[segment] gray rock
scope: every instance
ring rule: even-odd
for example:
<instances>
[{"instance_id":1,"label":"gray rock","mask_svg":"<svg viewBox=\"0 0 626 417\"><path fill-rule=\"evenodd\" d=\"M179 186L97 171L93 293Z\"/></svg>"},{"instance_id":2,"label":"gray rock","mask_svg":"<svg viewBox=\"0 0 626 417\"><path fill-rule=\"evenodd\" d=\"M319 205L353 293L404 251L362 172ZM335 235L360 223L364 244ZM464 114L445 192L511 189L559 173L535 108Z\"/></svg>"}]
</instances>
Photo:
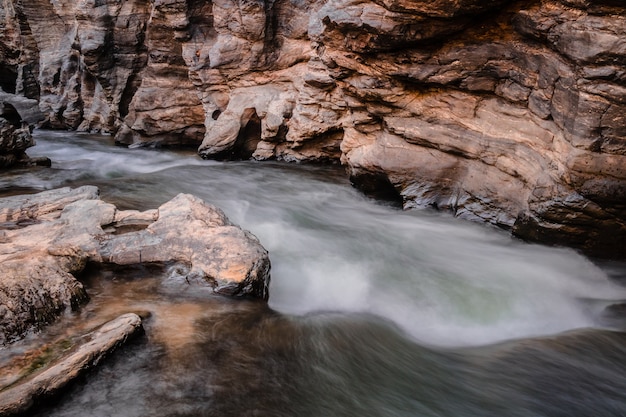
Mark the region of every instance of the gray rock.
<instances>
[{"instance_id":1,"label":"gray rock","mask_svg":"<svg viewBox=\"0 0 626 417\"><path fill-rule=\"evenodd\" d=\"M0 168L5 168L17 165L33 165L38 164L49 165L50 161L46 158L36 159L32 159L25 153L26 149L35 145L31 132L34 124L43 118L39 110L37 101L25 98L17 95L3 92L0 88Z\"/></svg>"},{"instance_id":2,"label":"gray rock","mask_svg":"<svg viewBox=\"0 0 626 417\"><path fill-rule=\"evenodd\" d=\"M39 108L38 101L34 99L30 99L19 95L7 93L0 90L0 106L5 106L9 105L16 110L20 120L31 126L35 125L43 120L44 117Z\"/></svg>"},{"instance_id":3,"label":"gray rock","mask_svg":"<svg viewBox=\"0 0 626 417\"><path fill-rule=\"evenodd\" d=\"M35 144L28 127L22 128L16 127L7 119L0 117L0 168L9 167L17 164L21 160L25 158L25 150Z\"/></svg>"}]
</instances>

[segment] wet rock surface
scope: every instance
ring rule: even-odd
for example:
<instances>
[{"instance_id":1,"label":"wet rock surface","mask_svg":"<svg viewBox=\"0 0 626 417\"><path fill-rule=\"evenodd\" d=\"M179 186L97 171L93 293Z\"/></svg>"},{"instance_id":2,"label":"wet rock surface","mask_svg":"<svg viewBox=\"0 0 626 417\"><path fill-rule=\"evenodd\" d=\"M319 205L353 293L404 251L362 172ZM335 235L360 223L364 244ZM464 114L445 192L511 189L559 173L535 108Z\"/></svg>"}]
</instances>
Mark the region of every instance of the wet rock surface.
<instances>
[{"instance_id":1,"label":"wet rock surface","mask_svg":"<svg viewBox=\"0 0 626 417\"><path fill-rule=\"evenodd\" d=\"M143 331L141 318L135 314L129 313L108 322L92 332L84 336L80 344L58 360L7 387L0 387L0 416L25 416L33 408L59 394L72 382L96 366L108 355L127 341Z\"/></svg>"},{"instance_id":2,"label":"wet rock surface","mask_svg":"<svg viewBox=\"0 0 626 417\"><path fill-rule=\"evenodd\" d=\"M115 206L99 199L97 187L85 186L74 189L66 188L48 191L33 195L8 197L0 200L0 292L0 344L4 344L21 336L27 331L52 321L67 308L75 309L88 298L83 286L75 277L90 263L103 263L116 265L165 264L171 266L171 274L166 280L167 287L182 290L193 286L196 291L267 299L268 293L270 263L267 252L255 237L230 223L222 211L190 195L181 194L157 209L144 212L117 210Z\"/></svg>"},{"instance_id":3,"label":"wet rock surface","mask_svg":"<svg viewBox=\"0 0 626 417\"><path fill-rule=\"evenodd\" d=\"M281 159L293 161L342 161L356 185L386 184L388 193L400 196L406 208L431 207L512 230L517 236L583 248L596 255L623 257L626 244L626 107L626 8L620 1L593 2L566 0L476 2L472 1L367 0L181 1L105 1L96 6L66 2L32 2L6 2L0 9L4 16L1 72L7 75L2 89L39 100L47 126L114 133L119 143L135 146L195 145L203 157L221 159Z\"/></svg>"}]
</instances>

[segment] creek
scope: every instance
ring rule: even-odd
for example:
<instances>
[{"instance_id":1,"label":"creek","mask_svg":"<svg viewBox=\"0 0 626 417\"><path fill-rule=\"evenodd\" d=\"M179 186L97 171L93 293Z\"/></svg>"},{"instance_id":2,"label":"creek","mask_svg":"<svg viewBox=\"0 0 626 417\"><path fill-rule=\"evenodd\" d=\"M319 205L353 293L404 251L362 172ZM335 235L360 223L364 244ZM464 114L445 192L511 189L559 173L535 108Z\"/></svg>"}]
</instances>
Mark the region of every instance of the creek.
<instances>
[{"instance_id":1,"label":"creek","mask_svg":"<svg viewBox=\"0 0 626 417\"><path fill-rule=\"evenodd\" d=\"M55 405L38 410L38 416L270 416L274 417L389 416L451 417L626 416L626 314L619 304L626 300L626 263L592 260L570 249L520 242L501 230L427 210L405 211L368 198L351 186L342 168L270 162L219 162L202 160L192 152L115 148L110 137L66 132L36 131L37 146L28 151L30 156L49 156L53 167L12 170L0 177L2 195L33 192L64 186L97 185L103 199L123 209L153 209L180 193L191 193L223 209L233 222L254 233L271 254L272 272L269 304L190 293L166 287L161 279L166 271L159 268L104 269L91 268L81 277L92 300L77 312L69 313L45 331L18 342L25 346L65 337L83 327L131 311L149 312L145 336L116 353L88 378L74 385Z\"/></svg>"}]
</instances>

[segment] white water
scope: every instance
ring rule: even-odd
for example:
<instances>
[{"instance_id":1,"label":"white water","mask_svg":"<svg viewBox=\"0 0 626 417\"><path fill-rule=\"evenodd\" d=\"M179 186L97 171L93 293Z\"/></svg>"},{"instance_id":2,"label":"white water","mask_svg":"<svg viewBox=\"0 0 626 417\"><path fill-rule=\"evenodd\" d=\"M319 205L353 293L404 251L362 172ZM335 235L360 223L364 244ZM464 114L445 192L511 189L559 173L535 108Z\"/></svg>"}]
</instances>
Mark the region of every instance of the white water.
<instances>
[{"instance_id":1,"label":"white water","mask_svg":"<svg viewBox=\"0 0 626 417\"><path fill-rule=\"evenodd\" d=\"M82 277L92 300L77 312L68 314L39 334L33 334L10 348L25 352L73 338L109 318L132 310L151 313L144 323L146 336L118 351L85 380L68 389L58 403L33 409L36 417L145 417L149 416L210 417L364 417L617 417L626 415L626 321L622 307L604 313L604 306L625 298L626 264L620 262L598 266L572 250L520 243L499 230L428 211L403 212L368 199L352 188L341 169L252 162L226 163L203 161L192 152L167 152L113 147L110 138L70 133L38 132L39 145L28 153L52 158L54 167L6 171L0 179L1 193L29 192L63 186L99 185L103 198L123 208L152 209L180 192L190 192L223 208L231 219L256 234L270 251L273 267L269 310L263 303L178 293L162 285L163 273L150 268L122 271L97 268ZM611 324L619 331L599 330Z\"/></svg>"},{"instance_id":2,"label":"white water","mask_svg":"<svg viewBox=\"0 0 626 417\"><path fill-rule=\"evenodd\" d=\"M626 290L608 279L607 273L573 250L526 244L512 239L505 232L426 211L403 212L367 199L349 185L342 174L331 169L266 163L220 163L201 160L191 153L115 148L107 138L69 133L40 132L37 136L38 146L29 151L30 156L49 156L53 161L53 168L30 171L0 180L2 187L52 188L69 184L93 183L101 186L103 198L128 207L154 208L179 192L190 192L222 208L233 221L252 231L270 252L272 263L270 306L279 312L296 315L325 311L370 313L392 321L422 344L444 346L472 346L540 335L548 335L579 328L601 326L600 314L606 305L626 298Z\"/></svg>"}]
</instances>

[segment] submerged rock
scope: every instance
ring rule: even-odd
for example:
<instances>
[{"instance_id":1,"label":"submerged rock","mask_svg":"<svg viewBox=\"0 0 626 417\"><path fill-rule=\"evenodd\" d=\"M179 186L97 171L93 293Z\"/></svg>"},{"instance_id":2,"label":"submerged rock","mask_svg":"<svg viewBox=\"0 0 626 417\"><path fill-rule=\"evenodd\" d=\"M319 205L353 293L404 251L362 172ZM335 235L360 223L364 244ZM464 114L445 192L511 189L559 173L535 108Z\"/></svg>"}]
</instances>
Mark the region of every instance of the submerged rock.
<instances>
[{"instance_id":1,"label":"submerged rock","mask_svg":"<svg viewBox=\"0 0 626 417\"><path fill-rule=\"evenodd\" d=\"M69 354L43 369L4 389L0 388L0 415L7 417L12 416L24 415L37 404L59 394L67 385L93 368L107 355L131 338L143 330L141 318L131 312L106 323L84 337L88 340L81 344Z\"/></svg>"},{"instance_id":2,"label":"submerged rock","mask_svg":"<svg viewBox=\"0 0 626 417\"><path fill-rule=\"evenodd\" d=\"M67 308L76 308L88 298L83 286L74 276L82 271L88 263L108 263L116 265L133 265L145 263L174 264L178 279L175 283L181 291L190 286L205 287L209 292L233 296L248 296L267 300L268 296L270 262L267 252L253 235L230 223L222 211L191 195L181 194L157 209L144 212L118 210L115 206L99 200L97 187L86 186L74 189L65 188L32 195L8 197L0 200L0 327L0 346L18 337L28 330L49 322ZM172 289L172 279L166 284Z\"/></svg>"}]
</instances>

